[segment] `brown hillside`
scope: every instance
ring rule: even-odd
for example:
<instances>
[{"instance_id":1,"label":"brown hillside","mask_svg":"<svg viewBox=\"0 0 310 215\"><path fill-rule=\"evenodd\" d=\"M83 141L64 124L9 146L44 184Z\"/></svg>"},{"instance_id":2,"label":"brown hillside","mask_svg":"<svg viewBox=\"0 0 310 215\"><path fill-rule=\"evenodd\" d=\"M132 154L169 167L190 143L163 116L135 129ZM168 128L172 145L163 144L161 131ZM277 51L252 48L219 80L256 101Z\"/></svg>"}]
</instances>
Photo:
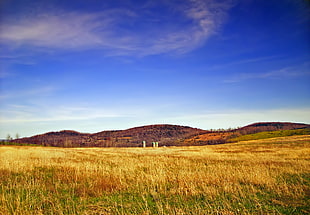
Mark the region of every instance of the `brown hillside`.
<instances>
[{"instance_id":1,"label":"brown hillside","mask_svg":"<svg viewBox=\"0 0 310 215\"><path fill-rule=\"evenodd\" d=\"M245 126L235 130L243 134L251 134L265 131L269 131L288 130L297 129L310 128L310 125L308 124L298 123L280 122L258 122L260 123L256 123Z\"/></svg>"},{"instance_id":2,"label":"brown hillside","mask_svg":"<svg viewBox=\"0 0 310 215\"><path fill-rule=\"evenodd\" d=\"M226 140L234 134L234 132L228 131L225 131L221 132L208 132L204 134L197 135L193 137L185 139L186 140L181 141L180 145L208 145L221 144L226 143Z\"/></svg>"},{"instance_id":3,"label":"brown hillside","mask_svg":"<svg viewBox=\"0 0 310 215\"><path fill-rule=\"evenodd\" d=\"M142 141L146 141L147 146L151 146L153 142L160 142L161 145L172 145L172 142L176 140L200 134L207 132L201 129L193 128L187 126L171 125L150 125L148 126L144 126L132 128L124 130L104 131L92 134L82 133L67 130L58 132L52 132L27 138L23 138L15 140L13 142L24 143L29 143L33 144L53 146L74 147L85 147L83 146L92 147L92 146L99 147L125 147L140 146L142 145Z\"/></svg>"},{"instance_id":4,"label":"brown hillside","mask_svg":"<svg viewBox=\"0 0 310 215\"><path fill-rule=\"evenodd\" d=\"M89 138L90 134L84 133L80 133L75 131L69 130L62 130L64 131L54 132L49 132L47 133L26 138L22 138L15 140L14 141L14 142L23 143L35 144L39 145L52 146L62 146L64 147L79 146L81 142L86 142Z\"/></svg>"},{"instance_id":5,"label":"brown hillside","mask_svg":"<svg viewBox=\"0 0 310 215\"><path fill-rule=\"evenodd\" d=\"M196 135L207 132L201 129L192 128L187 126L169 125L163 124L165 125L151 125L132 128L126 130L107 132L101 132L91 135L92 139L95 143L95 145L106 146L141 146L143 140L147 142L147 146L151 146L152 142L159 142L163 145L170 145L171 141L175 141L175 140L188 137L194 135Z\"/></svg>"},{"instance_id":6,"label":"brown hillside","mask_svg":"<svg viewBox=\"0 0 310 215\"><path fill-rule=\"evenodd\" d=\"M246 134L250 134L265 131L289 130L294 129L309 128L310 125L298 123L266 122L259 123L256 123L236 129L210 131L184 126L163 124L161 125L151 125L132 128L124 130L104 131L92 134L75 132L77 131L67 130L56 132L51 132L26 138L21 138L12 141L19 143L25 143L50 146L73 147L138 147L142 146L142 141L146 141L147 146L151 146L153 142L159 142L160 146L167 146L198 145L217 144L226 143L229 138Z\"/></svg>"}]
</instances>

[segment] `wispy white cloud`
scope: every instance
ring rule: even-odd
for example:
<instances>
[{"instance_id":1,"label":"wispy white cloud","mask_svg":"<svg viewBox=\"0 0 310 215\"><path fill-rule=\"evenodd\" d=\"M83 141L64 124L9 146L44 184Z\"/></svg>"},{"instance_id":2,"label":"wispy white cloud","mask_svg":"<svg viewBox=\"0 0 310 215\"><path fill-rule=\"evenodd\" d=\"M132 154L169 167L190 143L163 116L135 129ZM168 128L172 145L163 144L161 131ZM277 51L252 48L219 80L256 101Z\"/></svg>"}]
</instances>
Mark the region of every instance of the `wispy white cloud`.
<instances>
[{"instance_id":1,"label":"wispy white cloud","mask_svg":"<svg viewBox=\"0 0 310 215\"><path fill-rule=\"evenodd\" d=\"M210 111L205 113L189 114L181 116L176 116L169 119L172 122L179 124L183 124L205 129L224 128L244 126L251 123L258 122L279 122L277 121L285 122L289 122L310 123L310 108L297 108L288 108L270 109L248 110L244 109L236 110Z\"/></svg>"},{"instance_id":2,"label":"wispy white cloud","mask_svg":"<svg viewBox=\"0 0 310 215\"><path fill-rule=\"evenodd\" d=\"M224 80L225 83L233 83L245 81L253 79L275 79L290 78L303 77L310 76L309 63L305 63L305 64L297 66L290 67L286 67L279 69L265 72L257 73L250 73L252 72L244 73L239 73L231 77Z\"/></svg>"},{"instance_id":3,"label":"wispy white cloud","mask_svg":"<svg viewBox=\"0 0 310 215\"><path fill-rule=\"evenodd\" d=\"M47 48L69 48L82 47L99 44L100 40L97 35L92 33L92 29L96 28L100 24L93 21L98 18L98 15L94 15L77 13L69 13L59 14L55 14L47 14L29 17L18 21L13 21L2 25L2 30L0 34L1 40L17 43L17 44Z\"/></svg>"},{"instance_id":4,"label":"wispy white cloud","mask_svg":"<svg viewBox=\"0 0 310 215\"><path fill-rule=\"evenodd\" d=\"M125 112L120 112L113 109L108 109L75 105L71 106L67 105L65 106L56 104L48 106L40 104L22 105L14 105L12 104L5 108L0 109L0 138L5 138L7 134L11 134L18 133L23 136L30 136L51 131L63 130L67 129L80 131L83 132L98 132L104 130L116 129L120 127L119 119L127 119L130 121L131 115Z\"/></svg>"},{"instance_id":5,"label":"wispy white cloud","mask_svg":"<svg viewBox=\"0 0 310 215\"><path fill-rule=\"evenodd\" d=\"M209 68L209 70L217 70L230 68L231 66L242 65L256 63L268 62L282 57L280 56L276 56L277 55L273 56L265 56L252 58L248 58L239 60L226 63L223 63L215 65Z\"/></svg>"},{"instance_id":6,"label":"wispy white cloud","mask_svg":"<svg viewBox=\"0 0 310 215\"><path fill-rule=\"evenodd\" d=\"M0 68L0 79L3 79L11 76L14 74L12 72L4 71L3 72Z\"/></svg>"},{"instance_id":7,"label":"wispy white cloud","mask_svg":"<svg viewBox=\"0 0 310 215\"><path fill-rule=\"evenodd\" d=\"M79 121L84 120L91 121L95 119L107 118L131 117L131 114L125 112L121 112L110 109L103 108L99 108L83 106L68 106L56 105L52 107L45 105L16 105L12 104L5 109L0 110L0 123L14 123L37 122L51 122L68 121Z\"/></svg>"},{"instance_id":8,"label":"wispy white cloud","mask_svg":"<svg viewBox=\"0 0 310 215\"><path fill-rule=\"evenodd\" d=\"M153 27L151 22L147 23L145 28L134 27L132 23L137 23L149 16L153 17L159 14L138 13L135 11L123 8L117 9L110 9L100 13L86 13L67 11L57 11L41 13L36 15L26 16L22 19L3 22L1 25L0 39L1 43L11 44L15 47L31 47L40 48L41 51L51 49L71 50L80 49L103 49L106 55L138 55L142 56L165 53L185 53L198 47L202 44L212 35L217 32L224 20L231 5L230 1L227 0L219 2L214 0L188 0L180 4L174 1L173 5L179 8L178 12L181 18L188 21L186 25L180 26L171 22L166 24L163 22L162 28L157 26Z\"/></svg>"},{"instance_id":9,"label":"wispy white cloud","mask_svg":"<svg viewBox=\"0 0 310 215\"><path fill-rule=\"evenodd\" d=\"M58 90L58 88L54 86L50 85L46 85L48 86L35 87L28 89L12 91L5 91L1 93L0 98L0 102L1 100L16 99L28 99L29 97L32 98L36 98L40 96L42 97L52 93Z\"/></svg>"}]
</instances>

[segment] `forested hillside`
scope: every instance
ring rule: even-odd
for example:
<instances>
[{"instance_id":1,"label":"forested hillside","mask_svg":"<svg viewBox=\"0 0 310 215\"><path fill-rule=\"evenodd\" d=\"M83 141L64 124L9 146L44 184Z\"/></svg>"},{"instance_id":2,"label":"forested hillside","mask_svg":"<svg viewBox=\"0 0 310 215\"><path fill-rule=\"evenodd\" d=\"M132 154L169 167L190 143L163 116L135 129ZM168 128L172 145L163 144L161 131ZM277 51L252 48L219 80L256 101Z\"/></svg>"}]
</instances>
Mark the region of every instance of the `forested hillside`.
<instances>
[{"instance_id":1,"label":"forested hillside","mask_svg":"<svg viewBox=\"0 0 310 215\"><path fill-rule=\"evenodd\" d=\"M235 129L204 130L185 126L161 124L162 125L151 125L132 128L124 130L118 130L104 131L92 134L88 133L82 133L70 130L65 130L57 132L50 132L43 134L30 137L16 139L11 141L20 144L22 143L49 146L72 147L141 147L144 140L147 146L152 146L152 142L159 142L159 146L173 146L196 145L222 144L228 142L232 142L232 140L236 140L244 135L254 134L259 132L276 131L293 130L310 128L309 124L293 123L271 122L263 122L261 123L256 123Z\"/></svg>"}]
</instances>

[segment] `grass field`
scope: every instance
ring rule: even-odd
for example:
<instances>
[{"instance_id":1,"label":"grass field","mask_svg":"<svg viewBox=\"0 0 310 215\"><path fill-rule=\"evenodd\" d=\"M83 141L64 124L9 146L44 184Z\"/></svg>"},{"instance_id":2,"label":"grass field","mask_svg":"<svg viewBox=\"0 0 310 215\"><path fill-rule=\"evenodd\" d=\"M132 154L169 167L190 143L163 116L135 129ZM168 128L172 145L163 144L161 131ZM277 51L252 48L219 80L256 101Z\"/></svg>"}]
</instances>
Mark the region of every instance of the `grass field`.
<instances>
[{"instance_id":1,"label":"grass field","mask_svg":"<svg viewBox=\"0 0 310 215\"><path fill-rule=\"evenodd\" d=\"M251 134L244 135L234 138L229 139L229 142L234 142L252 140L256 140L270 138L279 137L283 137L299 135L310 135L310 129L308 128L304 128L306 129L298 129L288 130L272 131L268 131Z\"/></svg>"},{"instance_id":2,"label":"grass field","mask_svg":"<svg viewBox=\"0 0 310 215\"><path fill-rule=\"evenodd\" d=\"M155 214L294 214L310 214L310 135L304 135L249 141L220 145L189 147L144 148L64 148L17 146L0 146L0 214Z\"/></svg>"}]
</instances>

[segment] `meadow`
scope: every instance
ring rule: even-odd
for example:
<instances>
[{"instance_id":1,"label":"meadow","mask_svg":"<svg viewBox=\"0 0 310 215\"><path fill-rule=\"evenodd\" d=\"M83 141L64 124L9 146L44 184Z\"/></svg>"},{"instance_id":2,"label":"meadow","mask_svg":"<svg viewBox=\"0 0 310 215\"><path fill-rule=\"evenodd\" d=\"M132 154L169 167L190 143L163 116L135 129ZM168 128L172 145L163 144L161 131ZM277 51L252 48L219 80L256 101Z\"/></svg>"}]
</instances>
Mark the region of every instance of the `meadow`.
<instances>
[{"instance_id":1,"label":"meadow","mask_svg":"<svg viewBox=\"0 0 310 215\"><path fill-rule=\"evenodd\" d=\"M119 214L224 214L310 214L310 134L300 136L282 137L218 145L179 147L140 148L69 148L18 146L0 146L0 214Z\"/></svg>"},{"instance_id":2,"label":"meadow","mask_svg":"<svg viewBox=\"0 0 310 215\"><path fill-rule=\"evenodd\" d=\"M285 137L299 135L310 135L310 128L307 128L303 129L299 129L285 130L271 131L267 131L250 134L242 135L238 137L233 138L229 138L228 142L236 142L250 140L255 140L271 138L278 137Z\"/></svg>"}]
</instances>

